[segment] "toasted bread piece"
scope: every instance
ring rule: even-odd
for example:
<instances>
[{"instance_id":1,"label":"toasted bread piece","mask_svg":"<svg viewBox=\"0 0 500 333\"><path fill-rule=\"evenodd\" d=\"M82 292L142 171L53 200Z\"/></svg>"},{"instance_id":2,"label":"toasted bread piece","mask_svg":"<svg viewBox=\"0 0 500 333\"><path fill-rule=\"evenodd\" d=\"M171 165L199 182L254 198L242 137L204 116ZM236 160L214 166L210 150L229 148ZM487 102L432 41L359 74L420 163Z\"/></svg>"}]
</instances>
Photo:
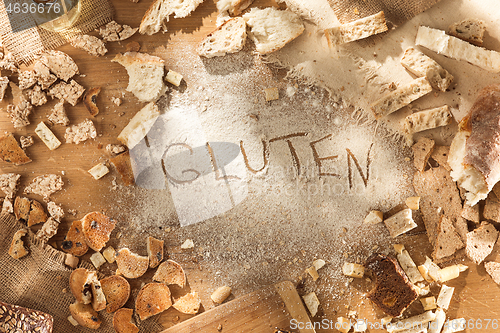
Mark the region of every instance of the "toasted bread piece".
<instances>
[{"instance_id":1,"label":"toasted bread piece","mask_svg":"<svg viewBox=\"0 0 500 333\"><path fill-rule=\"evenodd\" d=\"M467 255L474 263L479 264L491 253L496 242L497 241L499 232L495 228L493 225L487 222L482 222L479 228L467 233L466 250Z\"/></svg>"},{"instance_id":2,"label":"toasted bread piece","mask_svg":"<svg viewBox=\"0 0 500 333\"><path fill-rule=\"evenodd\" d=\"M197 292L192 292L183 296L178 299L173 303L173 307L179 311L186 314L197 314L201 305L201 300Z\"/></svg>"},{"instance_id":3,"label":"toasted bread piece","mask_svg":"<svg viewBox=\"0 0 500 333\"><path fill-rule=\"evenodd\" d=\"M58 78L62 80L67 81L75 75L79 73L78 67L71 57L65 53L61 51L53 50L48 50L40 55L39 59L43 64L49 68L51 72L55 74Z\"/></svg>"},{"instance_id":4,"label":"toasted bread piece","mask_svg":"<svg viewBox=\"0 0 500 333\"><path fill-rule=\"evenodd\" d=\"M48 217L48 216L40 202L39 202L35 200L31 200L31 204L30 208L29 217L27 223L28 227L30 227L39 223L43 223L47 221Z\"/></svg>"},{"instance_id":5,"label":"toasted bread piece","mask_svg":"<svg viewBox=\"0 0 500 333\"><path fill-rule=\"evenodd\" d=\"M12 133L6 133L0 137L0 159L6 162L11 163L17 165L22 165L28 163L32 161L26 154L25 152L19 145Z\"/></svg>"},{"instance_id":6,"label":"toasted bread piece","mask_svg":"<svg viewBox=\"0 0 500 333\"><path fill-rule=\"evenodd\" d=\"M114 313L113 320L113 326L116 332L117 333L135 333L140 332L136 325L132 321L133 309L125 308L121 308Z\"/></svg>"},{"instance_id":7,"label":"toasted bread piece","mask_svg":"<svg viewBox=\"0 0 500 333\"><path fill-rule=\"evenodd\" d=\"M95 117L99 112L99 109L97 105L97 97L101 91L101 87L96 87L94 88L88 89L85 93L83 98L83 102L85 106L91 115L91 116Z\"/></svg>"},{"instance_id":8,"label":"toasted bread piece","mask_svg":"<svg viewBox=\"0 0 500 333\"><path fill-rule=\"evenodd\" d=\"M97 278L95 272L88 270L84 268L78 268L72 272L70 276L69 283L70 289L75 298L77 302L84 304L90 304L92 301L92 284Z\"/></svg>"},{"instance_id":9,"label":"toasted bread piece","mask_svg":"<svg viewBox=\"0 0 500 333\"><path fill-rule=\"evenodd\" d=\"M468 42L477 46L482 46L484 33L486 29L485 22L481 20L469 18L453 24L449 26L449 34Z\"/></svg>"},{"instance_id":10,"label":"toasted bread piece","mask_svg":"<svg viewBox=\"0 0 500 333\"><path fill-rule=\"evenodd\" d=\"M434 260L439 260L448 257L452 256L458 250L464 247L462 240L452 223L448 218L441 214L436 241L432 255Z\"/></svg>"},{"instance_id":11,"label":"toasted bread piece","mask_svg":"<svg viewBox=\"0 0 500 333\"><path fill-rule=\"evenodd\" d=\"M92 329L97 329L101 326L101 321L99 317L98 318L98 313L94 310L90 304L84 304L76 302L70 305L69 308L72 317L77 321L79 325Z\"/></svg>"},{"instance_id":12,"label":"toasted bread piece","mask_svg":"<svg viewBox=\"0 0 500 333\"><path fill-rule=\"evenodd\" d=\"M183 269L181 265L174 261L170 259L160 264L153 278L154 281L161 282L170 285L175 284L182 288L185 286L186 281L186 277Z\"/></svg>"},{"instance_id":13,"label":"toasted bread piece","mask_svg":"<svg viewBox=\"0 0 500 333\"><path fill-rule=\"evenodd\" d=\"M106 307L106 303L107 301L100 282L97 278L97 277L92 281L91 285L92 291L92 306L95 311L100 311L105 309Z\"/></svg>"},{"instance_id":14,"label":"toasted bread piece","mask_svg":"<svg viewBox=\"0 0 500 333\"><path fill-rule=\"evenodd\" d=\"M247 36L246 29L246 23L244 19L240 17L236 17L227 21L206 37L200 44L197 50L199 55L208 58L225 55L229 53L234 53L242 50L245 44Z\"/></svg>"},{"instance_id":15,"label":"toasted bread piece","mask_svg":"<svg viewBox=\"0 0 500 333\"><path fill-rule=\"evenodd\" d=\"M66 252L72 254L76 256L81 256L85 254L88 250L88 246L85 240L85 237L83 233L82 220L74 220L62 244L62 249Z\"/></svg>"},{"instance_id":16,"label":"toasted bread piece","mask_svg":"<svg viewBox=\"0 0 500 333\"><path fill-rule=\"evenodd\" d=\"M363 39L376 34L384 32L388 30L384 13L385 12L381 11L380 12L336 27L325 30L325 33L329 46L339 45L353 41Z\"/></svg>"},{"instance_id":17,"label":"toasted bread piece","mask_svg":"<svg viewBox=\"0 0 500 333\"><path fill-rule=\"evenodd\" d=\"M109 241L111 232L113 231L116 225L116 221L110 218L99 212L93 212L89 213L82 218L82 223L83 233L85 237L85 240L89 247L96 251L100 251L106 244Z\"/></svg>"},{"instance_id":18,"label":"toasted bread piece","mask_svg":"<svg viewBox=\"0 0 500 333\"><path fill-rule=\"evenodd\" d=\"M485 264L484 265L487 272L491 277L496 284L500 285L500 263L498 262L485 262Z\"/></svg>"},{"instance_id":19,"label":"toasted bread piece","mask_svg":"<svg viewBox=\"0 0 500 333\"><path fill-rule=\"evenodd\" d=\"M163 29L163 33L167 31L167 27L165 22L169 22L169 18L172 14L176 18L183 18L189 16L204 0L155 0L146 12L140 23L139 32L142 34L146 34L151 35L156 33Z\"/></svg>"},{"instance_id":20,"label":"toasted bread piece","mask_svg":"<svg viewBox=\"0 0 500 333\"><path fill-rule=\"evenodd\" d=\"M120 273L127 278L133 279L141 276L147 271L149 264L149 258L132 253L128 248L123 248L118 251L116 256L116 260Z\"/></svg>"},{"instance_id":21,"label":"toasted bread piece","mask_svg":"<svg viewBox=\"0 0 500 333\"><path fill-rule=\"evenodd\" d=\"M13 237L11 245L9 249L8 253L11 257L15 259L19 259L27 255L28 253L21 238L27 234L27 229L21 229L16 232Z\"/></svg>"},{"instance_id":22,"label":"toasted bread piece","mask_svg":"<svg viewBox=\"0 0 500 333\"><path fill-rule=\"evenodd\" d=\"M170 291L167 285L160 283L156 283L152 282L154 283L149 283L142 287L137 297L135 305L136 312L139 316L142 321L152 316L160 313L166 310L172 306L171 295Z\"/></svg>"},{"instance_id":23,"label":"toasted bread piece","mask_svg":"<svg viewBox=\"0 0 500 333\"><path fill-rule=\"evenodd\" d=\"M21 197L17 196L15 200L14 205L14 213L16 217L16 219L20 220L23 222L27 223L29 215L31 205L31 201L27 198L25 197Z\"/></svg>"},{"instance_id":24,"label":"toasted bread piece","mask_svg":"<svg viewBox=\"0 0 500 333\"><path fill-rule=\"evenodd\" d=\"M130 285L126 279L121 276L117 275L112 275L101 280L102 290L106 298L107 303L106 312L110 313L114 312L123 307L129 298L131 289Z\"/></svg>"},{"instance_id":25,"label":"toasted bread piece","mask_svg":"<svg viewBox=\"0 0 500 333\"><path fill-rule=\"evenodd\" d=\"M126 186L130 186L135 184L135 179L130 159L130 155L129 151L127 151L114 157L109 160L114 166L120 175L123 182Z\"/></svg>"},{"instance_id":26,"label":"toasted bread piece","mask_svg":"<svg viewBox=\"0 0 500 333\"><path fill-rule=\"evenodd\" d=\"M164 242L165 241L156 239L153 237L149 236L147 239L147 251L149 259L149 265L152 269L153 268L157 267L163 259L163 250Z\"/></svg>"}]
</instances>

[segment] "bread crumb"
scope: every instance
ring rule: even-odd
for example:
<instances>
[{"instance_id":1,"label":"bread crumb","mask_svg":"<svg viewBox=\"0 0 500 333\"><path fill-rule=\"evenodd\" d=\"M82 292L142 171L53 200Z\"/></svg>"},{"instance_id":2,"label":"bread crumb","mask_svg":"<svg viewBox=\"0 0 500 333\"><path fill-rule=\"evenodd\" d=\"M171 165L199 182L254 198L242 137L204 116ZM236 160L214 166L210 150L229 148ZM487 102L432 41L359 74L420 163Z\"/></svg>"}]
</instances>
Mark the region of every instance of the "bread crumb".
<instances>
[{"instance_id":1,"label":"bread crumb","mask_svg":"<svg viewBox=\"0 0 500 333\"><path fill-rule=\"evenodd\" d=\"M122 100L118 97L111 97L111 102L115 104L116 106L120 106L122 104Z\"/></svg>"},{"instance_id":2,"label":"bread crumb","mask_svg":"<svg viewBox=\"0 0 500 333\"><path fill-rule=\"evenodd\" d=\"M181 245L181 249L189 249L194 248L194 242L190 239L186 239L186 241Z\"/></svg>"},{"instance_id":3,"label":"bread crumb","mask_svg":"<svg viewBox=\"0 0 500 333\"><path fill-rule=\"evenodd\" d=\"M267 102L280 99L279 98L279 91L277 87L272 87L274 88L270 88L264 89L265 97L265 98Z\"/></svg>"}]
</instances>

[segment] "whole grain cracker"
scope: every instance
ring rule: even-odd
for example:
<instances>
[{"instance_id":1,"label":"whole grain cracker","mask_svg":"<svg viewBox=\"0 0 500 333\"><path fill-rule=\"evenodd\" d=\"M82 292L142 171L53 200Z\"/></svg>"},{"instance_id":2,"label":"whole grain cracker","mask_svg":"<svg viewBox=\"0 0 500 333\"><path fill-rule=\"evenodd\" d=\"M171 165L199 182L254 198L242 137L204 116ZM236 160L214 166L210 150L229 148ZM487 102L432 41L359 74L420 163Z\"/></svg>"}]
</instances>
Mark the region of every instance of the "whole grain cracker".
<instances>
[{"instance_id":1,"label":"whole grain cracker","mask_svg":"<svg viewBox=\"0 0 500 333\"><path fill-rule=\"evenodd\" d=\"M67 116L64 105L64 99L60 99L58 103L55 104L50 115L48 115L48 120L53 124L59 124L64 126L68 126L70 122L68 117Z\"/></svg>"},{"instance_id":2,"label":"whole grain cracker","mask_svg":"<svg viewBox=\"0 0 500 333\"><path fill-rule=\"evenodd\" d=\"M456 251L464 247L464 243L462 242L461 238L457 232L450 219L443 215L441 216L438 228L438 232L432 256L434 260L439 260L454 255Z\"/></svg>"},{"instance_id":3,"label":"whole grain cracker","mask_svg":"<svg viewBox=\"0 0 500 333\"><path fill-rule=\"evenodd\" d=\"M493 225L487 222L482 222L479 228L467 233L466 250L467 255L475 264L479 264L491 253L496 242L498 237L498 232Z\"/></svg>"},{"instance_id":4,"label":"whole grain cracker","mask_svg":"<svg viewBox=\"0 0 500 333\"><path fill-rule=\"evenodd\" d=\"M461 215L464 219L475 222L475 223L479 224L480 220L480 214L479 205L477 204L473 206L467 205L469 204L464 203Z\"/></svg>"},{"instance_id":5,"label":"whole grain cracker","mask_svg":"<svg viewBox=\"0 0 500 333\"><path fill-rule=\"evenodd\" d=\"M105 46L105 43L100 39L94 36L86 35L78 35L71 39L70 42L71 45L76 48L84 51L93 56L101 56L105 55L108 51Z\"/></svg>"},{"instance_id":6,"label":"whole grain cracker","mask_svg":"<svg viewBox=\"0 0 500 333\"><path fill-rule=\"evenodd\" d=\"M6 196L6 197L11 199L13 198L18 187L20 177L22 177L18 174L12 173L8 173L4 174L0 174L0 191L2 191Z\"/></svg>"},{"instance_id":7,"label":"whole grain cracker","mask_svg":"<svg viewBox=\"0 0 500 333\"><path fill-rule=\"evenodd\" d=\"M19 145L12 133L6 133L0 137L0 159L6 162L15 164L16 165L20 165L28 163L32 161L26 154L25 152Z\"/></svg>"},{"instance_id":8,"label":"whole grain cracker","mask_svg":"<svg viewBox=\"0 0 500 333\"><path fill-rule=\"evenodd\" d=\"M70 83L62 82L62 81L56 84L49 89L48 94L50 96L53 98L63 99L73 106L75 106L85 91L85 88L84 88L74 80L71 80Z\"/></svg>"},{"instance_id":9,"label":"whole grain cracker","mask_svg":"<svg viewBox=\"0 0 500 333\"><path fill-rule=\"evenodd\" d=\"M485 204L483 212L483 217L488 220L491 220L496 222L500 222L500 203L494 200L489 196L488 197L485 201ZM476 206L478 206L477 203Z\"/></svg>"},{"instance_id":10,"label":"whole grain cracker","mask_svg":"<svg viewBox=\"0 0 500 333\"><path fill-rule=\"evenodd\" d=\"M24 193L29 194L36 194L41 196L47 199L54 193L58 191L62 190L64 183L61 176L53 174L49 174L45 175L39 176L32 180L28 186L24 189Z\"/></svg>"},{"instance_id":11,"label":"whole grain cracker","mask_svg":"<svg viewBox=\"0 0 500 333\"><path fill-rule=\"evenodd\" d=\"M450 147L451 146L444 146L438 145L436 146L435 146L431 154L430 158L437 162L440 166L443 166L446 170L451 171L451 169L448 163L448 158Z\"/></svg>"},{"instance_id":12,"label":"whole grain cracker","mask_svg":"<svg viewBox=\"0 0 500 333\"><path fill-rule=\"evenodd\" d=\"M78 67L71 57L67 54L61 51L55 50L48 50L39 55L39 60L53 73L61 80L67 81L75 75L79 73Z\"/></svg>"},{"instance_id":13,"label":"whole grain cracker","mask_svg":"<svg viewBox=\"0 0 500 333\"><path fill-rule=\"evenodd\" d=\"M65 138L67 143L73 143L78 144L85 141L89 139L96 139L97 133L95 127L93 123L90 119L85 119L84 121L76 125L74 125L66 129Z\"/></svg>"},{"instance_id":14,"label":"whole grain cracker","mask_svg":"<svg viewBox=\"0 0 500 333\"><path fill-rule=\"evenodd\" d=\"M427 138L420 138L412 147L414 159L414 164L418 171L424 171L427 164L429 158L430 158L434 148L435 144L434 140Z\"/></svg>"}]
</instances>

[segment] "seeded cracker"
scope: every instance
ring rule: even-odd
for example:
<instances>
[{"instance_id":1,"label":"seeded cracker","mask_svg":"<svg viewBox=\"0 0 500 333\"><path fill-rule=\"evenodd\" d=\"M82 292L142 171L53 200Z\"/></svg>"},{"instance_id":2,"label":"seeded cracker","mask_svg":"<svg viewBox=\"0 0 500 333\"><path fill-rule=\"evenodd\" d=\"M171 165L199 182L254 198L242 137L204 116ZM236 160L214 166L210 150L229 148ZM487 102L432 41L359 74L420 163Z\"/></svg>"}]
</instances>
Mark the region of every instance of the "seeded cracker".
<instances>
[{"instance_id":1,"label":"seeded cracker","mask_svg":"<svg viewBox=\"0 0 500 333\"><path fill-rule=\"evenodd\" d=\"M452 223L448 218L443 215L441 216L438 228L438 233L436 238L436 242L432 256L434 260L439 260L448 257L452 256L458 250L464 247L464 244Z\"/></svg>"},{"instance_id":2,"label":"seeded cracker","mask_svg":"<svg viewBox=\"0 0 500 333\"><path fill-rule=\"evenodd\" d=\"M57 231L59 224L60 223L55 220L51 216L43 225L41 229L36 233L35 238L39 241L43 243L45 243L57 233Z\"/></svg>"},{"instance_id":3,"label":"seeded cracker","mask_svg":"<svg viewBox=\"0 0 500 333\"><path fill-rule=\"evenodd\" d=\"M435 144L434 140L426 138L420 138L412 147L414 159L414 164L418 171L424 171L428 161L433 151Z\"/></svg>"},{"instance_id":4,"label":"seeded cracker","mask_svg":"<svg viewBox=\"0 0 500 333\"><path fill-rule=\"evenodd\" d=\"M47 175L39 176L33 179L27 187L25 188L24 193L27 194L36 194L42 196L46 200L54 193L58 191L62 190L64 183L61 177L57 175L53 174L49 174Z\"/></svg>"},{"instance_id":5,"label":"seeded cracker","mask_svg":"<svg viewBox=\"0 0 500 333\"><path fill-rule=\"evenodd\" d=\"M479 228L467 233L466 250L467 255L474 263L479 264L491 253L496 242L498 237L498 232L493 225L486 222L482 222Z\"/></svg>"},{"instance_id":6,"label":"seeded cracker","mask_svg":"<svg viewBox=\"0 0 500 333\"><path fill-rule=\"evenodd\" d=\"M50 115L48 116L48 120L55 125L55 124L59 124L64 126L68 126L70 122L68 116L67 118L66 112L64 106L64 100L62 99L56 104L55 104Z\"/></svg>"},{"instance_id":7,"label":"seeded cracker","mask_svg":"<svg viewBox=\"0 0 500 333\"><path fill-rule=\"evenodd\" d=\"M93 123L89 118L77 125L74 125L66 129L65 138L67 143L73 143L78 144L85 141L89 139L96 139L97 133Z\"/></svg>"},{"instance_id":8,"label":"seeded cracker","mask_svg":"<svg viewBox=\"0 0 500 333\"><path fill-rule=\"evenodd\" d=\"M14 126L14 128L18 129L26 126L30 124L28 117L30 114L33 108L22 92L17 85L10 81L11 90L14 97L14 105L7 105L7 112Z\"/></svg>"},{"instance_id":9,"label":"seeded cracker","mask_svg":"<svg viewBox=\"0 0 500 333\"><path fill-rule=\"evenodd\" d=\"M36 75L38 84L41 86L42 90L45 90L49 88L57 79L56 75L51 74L49 68L43 64L43 63L38 60L39 61L35 61L33 69Z\"/></svg>"},{"instance_id":10,"label":"seeded cracker","mask_svg":"<svg viewBox=\"0 0 500 333\"><path fill-rule=\"evenodd\" d=\"M4 193L6 197L12 199L14 196L18 186L19 180L21 176L18 174L10 173L6 173L8 174L1 174L0 177L0 190Z\"/></svg>"},{"instance_id":11,"label":"seeded cracker","mask_svg":"<svg viewBox=\"0 0 500 333\"><path fill-rule=\"evenodd\" d=\"M99 33L104 40L109 42L110 41L119 41L120 39L118 33L123 29L122 26L115 21L112 21L100 28Z\"/></svg>"},{"instance_id":12,"label":"seeded cracker","mask_svg":"<svg viewBox=\"0 0 500 333\"><path fill-rule=\"evenodd\" d=\"M71 57L65 53L60 51L54 50L48 50L41 54L39 59L42 63L48 67L51 72L55 74L58 78L62 80L67 81L75 75L79 73L78 67Z\"/></svg>"},{"instance_id":13,"label":"seeded cracker","mask_svg":"<svg viewBox=\"0 0 500 333\"><path fill-rule=\"evenodd\" d=\"M53 98L63 99L73 106L75 106L85 91L85 89L75 81L71 80L69 84L64 82L60 82L56 85L52 86L48 92L48 95Z\"/></svg>"},{"instance_id":14,"label":"seeded cracker","mask_svg":"<svg viewBox=\"0 0 500 333\"><path fill-rule=\"evenodd\" d=\"M28 70L21 72L18 77L19 83L19 88L24 90L30 88L37 83L37 76L34 70Z\"/></svg>"},{"instance_id":15,"label":"seeded cracker","mask_svg":"<svg viewBox=\"0 0 500 333\"><path fill-rule=\"evenodd\" d=\"M25 92L27 96L30 100L31 104L35 106L39 106L43 105L47 103L47 99L46 94L41 88L39 85L35 85L32 89L29 89L25 91Z\"/></svg>"},{"instance_id":16,"label":"seeded cracker","mask_svg":"<svg viewBox=\"0 0 500 333\"><path fill-rule=\"evenodd\" d=\"M15 139L12 133L6 133L0 137L0 159L6 162L15 164L16 165L20 165L25 164L31 162L31 160L26 154L24 150L20 147L18 143Z\"/></svg>"},{"instance_id":17,"label":"seeded cracker","mask_svg":"<svg viewBox=\"0 0 500 333\"><path fill-rule=\"evenodd\" d=\"M105 46L104 42L98 38L94 36L84 35L78 35L70 40L70 44L74 47L78 49L82 50L93 56L101 56L105 55L108 51Z\"/></svg>"}]
</instances>

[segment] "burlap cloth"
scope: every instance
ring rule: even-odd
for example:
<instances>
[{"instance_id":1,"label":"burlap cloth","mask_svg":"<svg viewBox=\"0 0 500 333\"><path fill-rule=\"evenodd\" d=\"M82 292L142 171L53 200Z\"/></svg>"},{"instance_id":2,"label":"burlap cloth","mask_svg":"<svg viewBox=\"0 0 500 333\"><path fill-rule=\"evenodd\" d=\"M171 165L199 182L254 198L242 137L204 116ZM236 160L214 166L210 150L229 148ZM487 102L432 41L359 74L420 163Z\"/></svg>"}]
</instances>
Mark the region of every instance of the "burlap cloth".
<instances>
[{"instance_id":1,"label":"burlap cloth","mask_svg":"<svg viewBox=\"0 0 500 333\"><path fill-rule=\"evenodd\" d=\"M92 332L115 333L112 324L112 315L102 311L98 313L103 322L98 331L88 329L80 326L75 327L66 319L70 315L69 305L75 301L73 296L69 290L69 277L72 271L64 265L65 254L49 246L44 247L34 241L33 233L29 232L27 236L23 238L25 245L29 250L29 254L18 260L11 258L8 252L14 233L23 227L12 215L1 215L0 220L0 300L6 302L46 312L54 317L54 333L83 332ZM153 317L139 324L140 332L160 332L163 328ZM125 307L132 308L138 291L134 291ZM90 263L83 261L79 267L93 268Z\"/></svg>"},{"instance_id":2,"label":"burlap cloth","mask_svg":"<svg viewBox=\"0 0 500 333\"><path fill-rule=\"evenodd\" d=\"M54 49L66 43L71 38L79 34L84 34L109 22L113 19L114 9L108 0L81 0L81 14L75 23L71 28L65 29L57 33L38 27L31 28L13 33L9 20L4 1L0 1L0 39L3 43L5 49L13 53L20 63L28 65L34 60L34 56L48 49Z\"/></svg>"}]
</instances>

